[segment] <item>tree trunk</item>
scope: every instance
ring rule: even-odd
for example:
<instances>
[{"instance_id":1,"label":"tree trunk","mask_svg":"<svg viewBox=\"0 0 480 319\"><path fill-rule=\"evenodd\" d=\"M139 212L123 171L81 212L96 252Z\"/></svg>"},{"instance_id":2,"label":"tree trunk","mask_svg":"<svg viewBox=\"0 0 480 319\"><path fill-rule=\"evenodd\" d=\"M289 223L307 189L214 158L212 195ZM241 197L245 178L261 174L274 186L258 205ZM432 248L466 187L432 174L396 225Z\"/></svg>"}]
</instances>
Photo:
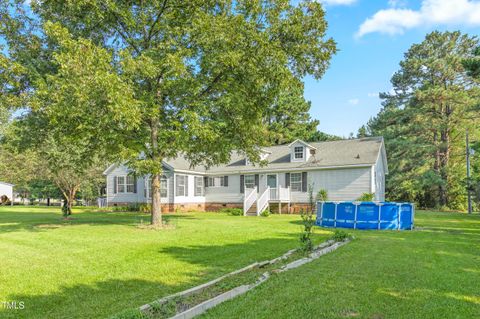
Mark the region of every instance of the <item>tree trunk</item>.
<instances>
[{"instance_id":1,"label":"tree trunk","mask_svg":"<svg viewBox=\"0 0 480 319\"><path fill-rule=\"evenodd\" d=\"M435 153L434 170L438 176L441 176L441 170L440 166L441 160L440 147L438 144L438 134L436 130L434 133L433 141L434 140L435 149ZM442 185L438 185L438 197L433 198L434 206L437 206L442 201L438 199L440 198L442 193Z\"/></svg>"},{"instance_id":2,"label":"tree trunk","mask_svg":"<svg viewBox=\"0 0 480 319\"><path fill-rule=\"evenodd\" d=\"M441 146L440 159L440 169L441 177L443 182L440 189L440 202L442 206L449 206L448 194L449 196L449 176L448 171L450 152L450 117L452 113L452 108L447 104L442 110L443 124L443 128L440 135L441 141L440 148ZM447 89L447 85L445 82L445 89Z\"/></svg>"},{"instance_id":3,"label":"tree trunk","mask_svg":"<svg viewBox=\"0 0 480 319\"><path fill-rule=\"evenodd\" d=\"M440 203L443 207L448 205L448 168L450 152L450 139L448 131L444 130L441 135L440 170L441 176L443 183L440 188Z\"/></svg>"},{"instance_id":4,"label":"tree trunk","mask_svg":"<svg viewBox=\"0 0 480 319\"><path fill-rule=\"evenodd\" d=\"M67 197L64 197L63 205L62 208L62 212L64 216L65 217L70 216L72 214L71 207L71 203Z\"/></svg>"},{"instance_id":5,"label":"tree trunk","mask_svg":"<svg viewBox=\"0 0 480 319\"><path fill-rule=\"evenodd\" d=\"M72 214L72 210L73 202L74 202L77 189L75 188L74 188L63 192L64 198L64 203L62 209L63 215L66 217L71 215Z\"/></svg>"},{"instance_id":6,"label":"tree trunk","mask_svg":"<svg viewBox=\"0 0 480 319\"><path fill-rule=\"evenodd\" d=\"M152 176L151 195L152 199L151 208L151 224L154 225L161 225L162 221L161 204L161 196L160 181L161 177L160 174L155 174Z\"/></svg>"},{"instance_id":7,"label":"tree trunk","mask_svg":"<svg viewBox=\"0 0 480 319\"><path fill-rule=\"evenodd\" d=\"M160 181L161 177L158 173L152 175L151 184L151 196L152 200L151 205L151 225L161 225L162 221L161 202ZM151 126L151 136L152 154L152 158L155 163L160 163L160 166L162 160L158 154L158 120L153 120Z\"/></svg>"}]
</instances>

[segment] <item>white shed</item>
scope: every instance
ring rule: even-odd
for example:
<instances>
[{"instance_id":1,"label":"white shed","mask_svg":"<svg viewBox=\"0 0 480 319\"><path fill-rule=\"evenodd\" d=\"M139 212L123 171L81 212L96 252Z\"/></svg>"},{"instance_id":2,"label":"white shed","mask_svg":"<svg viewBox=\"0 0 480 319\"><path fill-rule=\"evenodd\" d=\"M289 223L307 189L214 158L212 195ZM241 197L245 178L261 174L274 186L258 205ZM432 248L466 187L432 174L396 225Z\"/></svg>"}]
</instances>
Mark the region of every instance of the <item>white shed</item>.
<instances>
[{"instance_id":1,"label":"white shed","mask_svg":"<svg viewBox=\"0 0 480 319\"><path fill-rule=\"evenodd\" d=\"M6 183L4 182L0 182L0 197L5 196L3 195L7 196L11 203L13 204L13 184Z\"/></svg>"}]
</instances>

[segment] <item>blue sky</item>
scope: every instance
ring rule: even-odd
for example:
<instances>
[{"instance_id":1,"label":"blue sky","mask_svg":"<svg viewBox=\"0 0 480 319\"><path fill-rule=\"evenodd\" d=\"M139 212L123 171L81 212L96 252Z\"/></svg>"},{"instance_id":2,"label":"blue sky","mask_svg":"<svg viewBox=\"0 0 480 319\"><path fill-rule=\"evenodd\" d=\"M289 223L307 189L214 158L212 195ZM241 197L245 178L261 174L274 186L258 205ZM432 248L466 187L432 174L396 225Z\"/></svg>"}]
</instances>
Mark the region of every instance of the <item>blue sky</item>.
<instances>
[{"instance_id":1,"label":"blue sky","mask_svg":"<svg viewBox=\"0 0 480 319\"><path fill-rule=\"evenodd\" d=\"M321 120L319 129L327 133L343 136L348 136L350 132L356 133L359 127L366 123L370 117L375 116L381 108L381 103L377 93L391 90L390 79L393 73L397 71L404 54L412 44L421 42L427 33L434 30L458 30L474 35L480 36L480 1L457 0L324 0L329 26L328 33L337 43L339 51L333 58L330 66L323 78L318 81L311 78L305 78L305 97L312 102L311 117Z\"/></svg>"}]
</instances>

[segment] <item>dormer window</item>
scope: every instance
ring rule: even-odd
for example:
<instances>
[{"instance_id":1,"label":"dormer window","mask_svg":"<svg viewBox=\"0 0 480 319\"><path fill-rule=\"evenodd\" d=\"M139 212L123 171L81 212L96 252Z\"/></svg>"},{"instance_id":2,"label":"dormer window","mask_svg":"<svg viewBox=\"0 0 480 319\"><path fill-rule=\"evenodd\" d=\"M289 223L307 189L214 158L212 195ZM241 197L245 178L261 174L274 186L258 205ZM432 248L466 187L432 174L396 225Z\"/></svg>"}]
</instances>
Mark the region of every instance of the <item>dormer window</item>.
<instances>
[{"instance_id":1,"label":"dormer window","mask_svg":"<svg viewBox=\"0 0 480 319\"><path fill-rule=\"evenodd\" d=\"M293 162L307 162L315 151L316 149L315 147L301 140L298 139L288 145L290 149L290 160Z\"/></svg>"},{"instance_id":2,"label":"dormer window","mask_svg":"<svg viewBox=\"0 0 480 319\"><path fill-rule=\"evenodd\" d=\"M299 159L303 159L304 157L304 147L300 146L296 146L298 147L294 147L294 159L298 160Z\"/></svg>"}]
</instances>

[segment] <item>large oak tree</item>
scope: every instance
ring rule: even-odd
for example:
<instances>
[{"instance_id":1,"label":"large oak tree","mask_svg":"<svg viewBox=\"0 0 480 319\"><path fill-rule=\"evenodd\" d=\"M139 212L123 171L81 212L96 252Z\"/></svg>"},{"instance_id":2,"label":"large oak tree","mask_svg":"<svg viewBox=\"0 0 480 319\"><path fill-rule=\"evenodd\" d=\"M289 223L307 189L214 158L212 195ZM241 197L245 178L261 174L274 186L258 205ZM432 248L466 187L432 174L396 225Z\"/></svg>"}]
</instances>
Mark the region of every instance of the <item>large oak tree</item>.
<instances>
[{"instance_id":1,"label":"large oak tree","mask_svg":"<svg viewBox=\"0 0 480 319\"><path fill-rule=\"evenodd\" d=\"M72 65L66 60L50 62L57 49L68 51L68 41L78 41L89 47L95 46L111 55L110 64L113 69L105 73L126 87L117 91L132 99L130 108L113 108L97 117L103 128L111 118L116 119L110 125L122 128L102 131L91 121L82 122L65 130L71 136L84 136L90 131L116 142L114 148L120 147L119 153L137 173L152 175L152 224L161 223L160 196L160 179L163 159L183 155L195 165L203 164L207 166L227 161L233 149L241 150L254 160L258 159L258 146L263 144L267 135L264 119L269 108L278 98L284 88L297 85L306 74L318 79L324 74L336 49L334 41L325 37L327 26L321 4L315 1L301 1L293 6L289 0L219 0L160 0L142 1L84 0L46 0L31 2L32 13L8 8L3 10L4 34L9 40L10 60L28 68L24 89L36 91L38 83L42 83L44 93L53 87L46 74L54 76L54 82L72 86L71 79L58 77L58 70ZM71 117L70 110L57 107L55 112L49 112L49 119L57 121L64 116ZM87 90L73 96L76 106L83 100L95 103ZM35 32L21 31L15 23L31 26ZM99 106L84 104L85 113L91 107L97 110ZM20 37L25 45L13 45ZM123 104L110 100L107 105ZM35 18L28 20L25 16L30 14ZM25 47L30 53L25 57Z\"/></svg>"}]
</instances>

